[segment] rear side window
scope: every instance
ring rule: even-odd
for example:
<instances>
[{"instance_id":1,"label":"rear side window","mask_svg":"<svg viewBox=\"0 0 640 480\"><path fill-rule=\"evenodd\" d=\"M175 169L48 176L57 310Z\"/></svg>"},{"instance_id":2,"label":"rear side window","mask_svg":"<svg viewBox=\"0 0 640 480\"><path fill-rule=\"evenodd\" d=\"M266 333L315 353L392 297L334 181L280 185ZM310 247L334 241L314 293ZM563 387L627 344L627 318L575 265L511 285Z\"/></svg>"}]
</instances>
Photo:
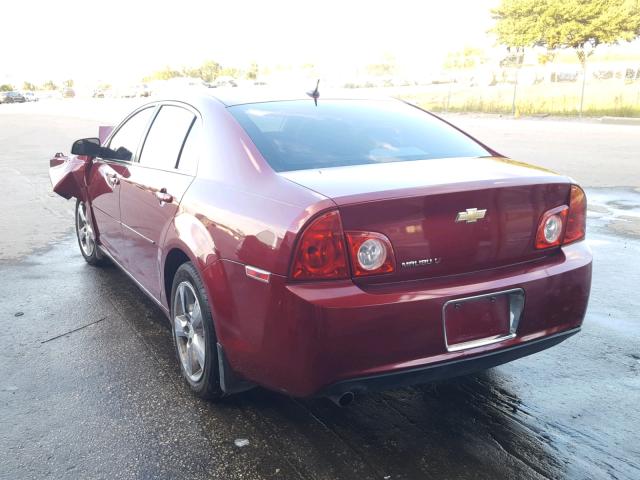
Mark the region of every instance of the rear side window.
<instances>
[{"instance_id":1,"label":"rear side window","mask_svg":"<svg viewBox=\"0 0 640 480\"><path fill-rule=\"evenodd\" d=\"M109 143L110 153L104 157L111 159L128 161L132 160L142 136L144 133L155 107L150 107L138 112L127 120L118 130L114 135Z\"/></svg>"},{"instance_id":2,"label":"rear side window","mask_svg":"<svg viewBox=\"0 0 640 480\"><path fill-rule=\"evenodd\" d=\"M346 100L324 100L320 98L316 107L312 100L286 101L238 105L228 109L245 130L274 170L287 171L377 163L458 157L477 157L490 155L485 149L465 135L438 119L414 107L398 101Z\"/></svg>"},{"instance_id":3,"label":"rear side window","mask_svg":"<svg viewBox=\"0 0 640 480\"><path fill-rule=\"evenodd\" d=\"M191 111L177 106L165 105L160 110L155 118L145 141L140 157L140 163L143 165L163 169L174 169L176 165L187 134L196 116Z\"/></svg>"}]
</instances>

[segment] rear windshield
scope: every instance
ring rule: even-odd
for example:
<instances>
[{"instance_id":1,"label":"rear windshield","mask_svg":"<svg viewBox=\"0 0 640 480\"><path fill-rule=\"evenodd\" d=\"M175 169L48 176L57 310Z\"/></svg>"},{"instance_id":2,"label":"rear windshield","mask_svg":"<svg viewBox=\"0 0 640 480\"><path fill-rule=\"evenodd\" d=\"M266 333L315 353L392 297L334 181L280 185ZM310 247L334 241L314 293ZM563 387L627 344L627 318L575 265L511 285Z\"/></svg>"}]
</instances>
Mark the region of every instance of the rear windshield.
<instances>
[{"instance_id":1,"label":"rear windshield","mask_svg":"<svg viewBox=\"0 0 640 480\"><path fill-rule=\"evenodd\" d=\"M324 100L320 98L316 107L312 99L248 104L232 106L228 109L249 135L264 157L275 171L287 171L355 165L456 157L475 157L486 156L490 153L465 135L429 114L399 101L343 100Z\"/></svg>"}]
</instances>

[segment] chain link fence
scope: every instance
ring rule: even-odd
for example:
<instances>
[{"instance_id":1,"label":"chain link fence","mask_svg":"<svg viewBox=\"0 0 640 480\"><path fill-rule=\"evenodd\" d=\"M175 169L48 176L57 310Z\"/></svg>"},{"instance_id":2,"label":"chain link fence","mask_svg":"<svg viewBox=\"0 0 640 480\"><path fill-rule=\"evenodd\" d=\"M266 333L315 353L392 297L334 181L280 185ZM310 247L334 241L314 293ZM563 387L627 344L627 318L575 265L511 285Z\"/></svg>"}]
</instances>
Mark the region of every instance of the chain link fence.
<instances>
[{"instance_id":1,"label":"chain link fence","mask_svg":"<svg viewBox=\"0 0 640 480\"><path fill-rule=\"evenodd\" d=\"M501 70L499 75L488 75L475 72L453 74L436 82L426 85L416 85L385 88L386 93L405 99L432 111L477 112L519 115L613 116L640 117L640 64L636 67L614 68L588 67L585 77L580 66L565 70L521 69L513 68ZM582 97L584 79L584 97Z\"/></svg>"}]
</instances>

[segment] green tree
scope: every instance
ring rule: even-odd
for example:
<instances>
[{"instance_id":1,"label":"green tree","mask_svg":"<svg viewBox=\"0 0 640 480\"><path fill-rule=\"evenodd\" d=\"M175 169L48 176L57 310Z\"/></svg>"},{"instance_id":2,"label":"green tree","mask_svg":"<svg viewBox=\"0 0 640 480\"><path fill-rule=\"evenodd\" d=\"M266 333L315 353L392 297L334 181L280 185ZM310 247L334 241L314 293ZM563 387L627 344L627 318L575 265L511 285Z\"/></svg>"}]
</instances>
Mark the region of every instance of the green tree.
<instances>
[{"instance_id":1,"label":"green tree","mask_svg":"<svg viewBox=\"0 0 640 480\"><path fill-rule=\"evenodd\" d=\"M12 91L14 90L13 85L7 84L3 84L1 85L0 86L0 91Z\"/></svg>"},{"instance_id":2,"label":"green tree","mask_svg":"<svg viewBox=\"0 0 640 480\"><path fill-rule=\"evenodd\" d=\"M484 63L487 60L483 50L471 47L466 47L461 51L459 51L448 53L444 64L445 68L460 69L467 69L474 68L480 64Z\"/></svg>"},{"instance_id":3,"label":"green tree","mask_svg":"<svg viewBox=\"0 0 640 480\"><path fill-rule=\"evenodd\" d=\"M560 49L574 49L583 70L583 76L580 106L580 114L582 114L587 60L599 44L612 44L624 41L631 41L640 36L640 0L502 0L500 6L492 11L497 22L493 30L501 43L510 47L519 48L542 46L549 50Z\"/></svg>"},{"instance_id":4,"label":"green tree","mask_svg":"<svg viewBox=\"0 0 640 480\"><path fill-rule=\"evenodd\" d=\"M74 84L74 82L72 79L68 79L64 81L63 82L63 86L67 88L73 88Z\"/></svg>"},{"instance_id":5,"label":"green tree","mask_svg":"<svg viewBox=\"0 0 640 480\"><path fill-rule=\"evenodd\" d=\"M200 68L183 67L181 71L181 76L185 77L194 78L200 78L201 76L201 72Z\"/></svg>"},{"instance_id":6,"label":"green tree","mask_svg":"<svg viewBox=\"0 0 640 480\"><path fill-rule=\"evenodd\" d=\"M512 99L512 114L515 114L519 71L522 65L526 48L539 45L542 27L538 23L544 11L545 5L549 0L502 0L501 5L492 11L494 17L497 21L493 30L501 44L508 46L509 54L502 64L516 68Z\"/></svg>"},{"instance_id":7,"label":"green tree","mask_svg":"<svg viewBox=\"0 0 640 480\"><path fill-rule=\"evenodd\" d=\"M245 75L247 79L252 80L256 80L258 76L259 71L259 67L257 63L253 62L250 66Z\"/></svg>"},{"instance_id":8,"label":"green tree","mask_svg":"<svg viewBox=\"0 0 640 480\"><path fill-rule=\"evenodd\" d=\"M493 17L497 22L492 30L497 36L500 43L509 47L522 49L539 45L541 42L543 26L542 19L549 0L502 0L500 6L492 10Z\"/></svg>"},{"instance_id":9,"label":"green tree","mask_svg":"<svg viewBox=\"0 0 640 480\"><path fill-rule=\"evenodd\" d=\"M386 63L378 63L374 64L370 64L366 66L366 70L368 74L375 76L389 76L393 74L394 70L394 66L390 64Z\"/></svg>"},{"instance_id":10,"label":"green tree","mask_svg":"<svg viewBox=\"0 0 640 480\"><path fill-rule=\"evenodd\" d=\"M222 76L226 76L231 77L235 79L236 77L237 79L240 74L240 72L238 68L232 67L225 67L220 70L220 75Z\"/></svg>"},{"instance_id":11,"label":"green tree","mask_svg":"<svg viewBox=\"0 0 640 480\"><path fill-rule=\"evenodd\" d=\"M58 88L58 86L51 80L49 80L43 84L42 87L45 90L57 90Z\"/></svg>"},{"instance_id":12,"label":"green tree","mask_svg":"<svg viewBox=\"0 0 640 480\"><path fill-rule=\"evenodd\" d=\"M221 65L219 63L212 60L208 60L203 63L200 67L200 78L206 82L211 82L215 80L219 76L222 69Z\"/></svg>"},{"instance_id":13,"label":"green tree","mask_svg":"<svg viewBox=\"0 0 640 480\"><path fill-rule=\"evenodd\" d=\"M370 64L365 67L367 74L373 76L388 77L393 75L395 71L396 67L396 61L394 56L388 53L383 55L382 61L378 63Z\"/></svg>"},{"instance_id":14,"label":"green tree","mask_svg":"<svg viewBox=\"0 0 640 480\"><path fill-rule=\"evenodd\" d=\"M144 77L143 81L146 82L156 80L167 80L173 78L185 76L179 71L171 68L168 66L163 69L155 72L148 76Z\"/></svg>"},{"instance_id":15,"label":"green tree","mask_svg":"<svg viewBox=\"0 0 640 480\"><path fill-rule=\"evenodd\" d=\"M34 91L37 89L35 85L34 84L24 80L22 89L26 91Z\"/></svg>"},{"instance_id":16,"label":"green tree","mask_svg":"<svg viewBox=\"0 0 640 480\"><path fill-rule=\"evenodd\" d=\"M194 68L190 67L186 67L182 69L182 75L186 77L199 78L206 82L211 82L215 80L219 75L221 70L221 65L215 61L209 60L199 66Z\"/></svg>"}]
</instances>

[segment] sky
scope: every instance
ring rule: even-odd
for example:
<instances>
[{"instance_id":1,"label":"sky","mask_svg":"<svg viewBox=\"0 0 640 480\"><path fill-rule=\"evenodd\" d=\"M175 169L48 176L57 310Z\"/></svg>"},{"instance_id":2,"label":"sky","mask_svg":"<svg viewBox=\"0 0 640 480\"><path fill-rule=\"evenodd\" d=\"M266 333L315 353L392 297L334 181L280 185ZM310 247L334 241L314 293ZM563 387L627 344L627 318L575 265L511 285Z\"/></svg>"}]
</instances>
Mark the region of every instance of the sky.
<instances>
[{"instance_id":1,"label":"sky","mask_svg":"<svg viewBox=\"0 0 640 480\"><path fill-rule=\"evenodd\" d=\"M139 81L145 75L164 67L196 66L209 58L227 66L242 66L255 62L261 65L291 65L314 64L327 75L338 75L341 70L377 62L391 56L400 64L418 68L439 68L447 52L470 46L491 47L495 41L485 32L493 26L490 11L498 0L394 0L380 1L341 0L206 1L190 0L171 1L101 0L32 0L20 8L22 15L3 20L0 32L0 82L29 80L35 83L71 78L78 82L102 81L119 82Z\"/></svg>"}]
</instances>

